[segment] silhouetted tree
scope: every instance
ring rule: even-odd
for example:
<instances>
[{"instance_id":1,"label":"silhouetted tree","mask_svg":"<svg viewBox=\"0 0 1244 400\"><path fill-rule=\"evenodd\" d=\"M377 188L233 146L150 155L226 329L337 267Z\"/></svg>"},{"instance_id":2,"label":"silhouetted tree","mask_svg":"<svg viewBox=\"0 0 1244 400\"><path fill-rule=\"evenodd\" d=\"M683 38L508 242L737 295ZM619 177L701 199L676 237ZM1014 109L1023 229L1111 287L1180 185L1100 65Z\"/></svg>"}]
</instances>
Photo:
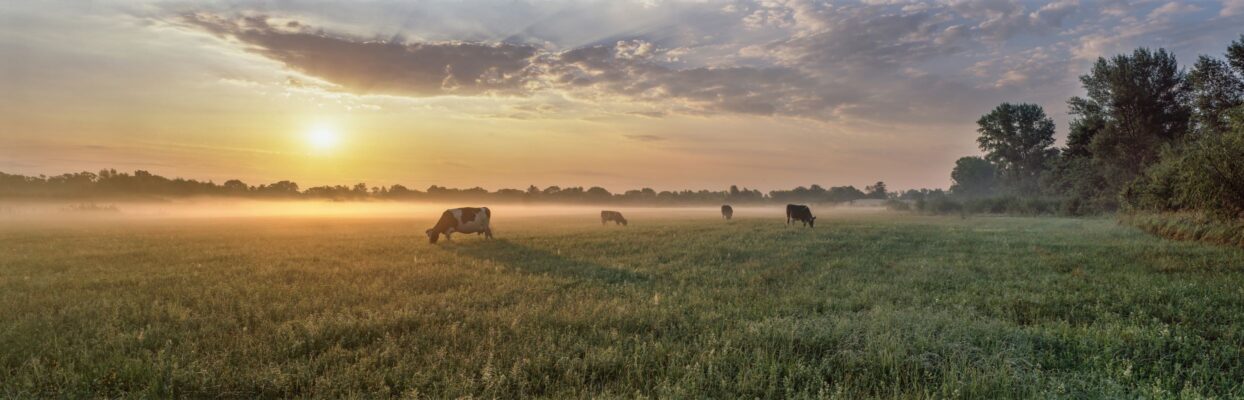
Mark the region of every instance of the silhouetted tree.
<instances>
[{"instance_id":1,"label":"silhouetted tree","mask_svg":"<svg viewBox=\"0 0 1244 400\"><path fill-rule=\"evenodd\" d=\"M1191 101L1194 129L1203 134L1221 134L1231 125L1228 110L1244 104L1244 82L1226 62L1206 56L1200 56L1187 78Z\"/></svg>"},{"instance_id":2,"label":"silhouetted tree","mask_svg":"<svg viewBox=\"0 0 1244 400\"><path fill-rule=\"evenodd\" d=\"M855 200L866 198L866 194L853 186L840 186L838 187L832 187L828 190L827 197L828 201L837 203L854 201Z\"/></svg>"},{"instance_id":3,"label":"silhouetted tree","mask_svg":"<svg viewBox=\"0 0 1244 400\"><path fill-rule=\"evenodd\" d=\"M1226 56L1228 62L1235 70L1239 74L1244 75L1244 34L1241 34L1240 38L1232 42L1227 49Z\"/></svg>"},{"instance_id":4,"label":"silhouetted tree","mask_svg":"<svg viewBox=\"0 0 1244 400\"><path fill-rule=\"evenodd\" d=\"M886 186L884 182L879 181L873 185L868 186L867 185L865 189L867 198L876 199L884 199L888 198L888 194Z\"/></svg>"},{"instance_id":5,"label":"silhouetted tree","mask_svg":"<svg viewBox=\"0 0 1244 400\"><path fill-rule=\"evenodd\" d=\"M1020 193L1031 194L1037 191L1038 178L1045 168L1047 161L1057 155L1057 150L1053 148L1055 127L1053 120L1048 117L1040 106L1033 104L1019 104L1003 103L977 121L979 134L978 143L981 149L986 152L985 158L997 167L1005 183L1012 189Z\"/></svg>"},{"instance_id":6,"label":"silhouetted tree","mask_svg":"<svg viewBox=\"0 0 1244 400\"><path fill-rule=\"evenodd\" d=\"M1112 191L1134 179L1146 167L1158 160L1160 148L1182 137L1188 130L1190 112L1186 102L1185 74L1180 70L1174 55L1162 49L1155 51L1139 48L1130 55L1119 55L1109 59L1099 58L1090 73L1080 78L1087 93L1087 99L1099 106L1106 118L1104 129L1094 135L1089 147L1096 162Z\"/></svg>"},{"instance_id":7,"label":"silhouetted tree","mask_svg":"<svg viewBox=\"0 0 1244 400\"><path fill-rule=\"evenodd\" d=\"M962 157L956 161L955 166L951 173L952 181L950 192L958 196L973 197L987 196L994 193L998 173L994 164L980 157Z\"/></svg>"},{"instance_id":8,"label":"silhouetted tree","mask_svg":"<svg viewBox=\"0 0 1244 400\"><path fill-rule=\"evenodd\" d=\"M231 195L238 196L246 195L249 190L249 186L243 182L239 180L235 179L231 179L226 181L223 185L223 189L224 193Z\"/></svg>"}]
</instances>

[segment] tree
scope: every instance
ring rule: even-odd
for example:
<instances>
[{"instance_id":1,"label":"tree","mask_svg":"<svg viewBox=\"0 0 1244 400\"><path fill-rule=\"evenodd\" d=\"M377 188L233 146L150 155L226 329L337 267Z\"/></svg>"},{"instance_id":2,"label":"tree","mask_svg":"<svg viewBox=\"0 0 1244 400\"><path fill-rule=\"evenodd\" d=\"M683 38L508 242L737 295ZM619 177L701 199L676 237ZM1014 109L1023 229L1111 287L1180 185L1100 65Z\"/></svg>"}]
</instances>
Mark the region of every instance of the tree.
<instances>
[{"instance_id":1,"label":"tree","mask_svg":"<svg viewBox=\"0 0 1244 400\"><path fill-rule=\"evenodd\" d=\"M975 197L986 196L994 192L998 174L997 170L993 163L981 157L963 157L957 160L951 174L952 180L951 192L956 195L968 197Z\"/></svg>"},{"instance_id":2,"label":"tree","mask_svg":"<svg viewBox=\"0 0 1244 400\"><path fill-rule=\"evenodd\" d=\"M828 200L831 202L847 202L856 200L866 198L866 194L853 186L842 186L838 187L831 187L828 191Z\"/></svg>"},{"instance_id":3,"label":"tree","mask_svg":"<svg viewBox=\"0 0 1244 400\"><path fill-rule=\"evenodd\" d=\"M865 190L867 198L876 199L885 199L889 196L887 190L885 183L880 181L872 185L866 186Z\"/></svg>"},{"instance_id":4,"label":"tree","mask_svg":"<svg viewBox=\"0 0 1244 400\"><path fill-rule=\"evenodd\" d=\"M585 193L586 195L595 200L605 200L611 198L612 194L608 190L601 187L595 187L595 186L588 189Z\"/></svg>"},{"instance_id":5,"label":"tree","mask_svg":"<svg viewBox=\"0 0 1244 400\"><path fill-rule=\"evenodd\" d=\"M1095 102L1079 97L1073 97L1067 101L1069 112L1072 116L1066 146L1061 153L1064 157L1087 157L1091 155L1090 145L1097 133L1105 129L1106 118L1101 107Z\"/></svg>"},{"instance_id":6,"label":"tree","mask_svg":"<svg viewBox=\"0 0 1244 400\"><path fill-rule=\"evenodd\" d=\"M223 189L225 193L232 195L243 195L247 193L249 189L248 185L241 181L236 179L232 179L226 181L223 185Z\"/></svg>"},{"instance_id":7,"label":"tree","mask_svg":"<svg viewBox=\"0 0 1244 400\"><path fill-rule=\"evenodd\" d=\"M1041 185L1045 192L1064 197L1069 204L1074 204L1074 210L1064 210L1075 213L1113 210L1117 208L1116 199L1117 189L1107 184L1099 168L1095 166L1091 145L1095 137L1106 128L1107 117L1099 104L1092 100L1074 96L1067 102L1072 118L1066 146L1052 163L1050 168L1042 178Z\"/></svg>"},{"instance_id":8,"label":"tree","mask_svg":"<svg viewBox=\"0 0 1244 400\"><path fill-rule=\"evenodd\" d=\"M1229 64L1234 68L1237 73L1244 75L1244 34L1241 34L1240 38L1232 42L1229 46L1226 55Z\"/></svg>"},{"instance_id":9,"label":"tree","mask_svg":"<svg viewBox=\"0 0 1244 400\"><path fill-rule=\"evenodd\" d=\"M273 197L294 197L300 194L298 184L294 182L284 180L267 185L260 185L255 191L261 195Z\"/></svg>"},{"instance_id":10,"label":"tree","mask_svg":"<svg viewBox=\"0 0 1244 400\"><path fill-rule=\"evenodd\" d=\"M1029 194L1036 192L1038 179L1049 159L1057 155L1057 150L1053 148L1055 127L1053 120L1047 116L1040 106L1033 104L1019 104L1003 103L977 121L979 134L978 143L981 149L986 152L985 159L994 164L1006 184L1017 192Z\"/></svg>"},{"instance_id":11,"label":"tree","mask_svg":"<svg viewBox=\"0 0 1244 400\"><path fill-rule=\"evenodd\" d=\"M1093 136L1089 148L1098 167L1115 193L1118 188L1136 178L1144 168L1157 161L1162 147L1179 139L1186 133L1190 119L1184 73L1180 70L1173 54L1161 49L1155 51L1139 48L1130 55L1118 55L1110 59L1099 58L1089 74L1080 77L1089 101L1101 109L1106 119L1104 128Z\"/></svg>"},{"instance_id":12,"label":"tree","mask_svg":"<svg viewBox=\"0 0 1244 400\"><path fill-rule=\"evenodd\" d=\"M1191 101L1193 120L1196 130L1203 134L1221 134L1227 130L1231 122L1227 111L1244 103L1244 80L1240 79L1226 62L1206 56L1200 56L1187 78Z\"/></svg>"},{"instance_id":13,"label":"tree","mask_svg":"<svg viewBox=\"0 0 1244 400\"><path fill-rule=\"evenodd\" d=\"M1223 133L1199 137L1176 150L1167 150L1160 162L1146 170L1146 174L1126 187L1121 196L1131 208L1153 211L1180 211L1185 210L1200 211L1223 220L1237 221L1244 217L1244 121L1238 120ZM1233 112L1244 114L1244 107L1238 107Z\"/></svg>"}]
</instances>

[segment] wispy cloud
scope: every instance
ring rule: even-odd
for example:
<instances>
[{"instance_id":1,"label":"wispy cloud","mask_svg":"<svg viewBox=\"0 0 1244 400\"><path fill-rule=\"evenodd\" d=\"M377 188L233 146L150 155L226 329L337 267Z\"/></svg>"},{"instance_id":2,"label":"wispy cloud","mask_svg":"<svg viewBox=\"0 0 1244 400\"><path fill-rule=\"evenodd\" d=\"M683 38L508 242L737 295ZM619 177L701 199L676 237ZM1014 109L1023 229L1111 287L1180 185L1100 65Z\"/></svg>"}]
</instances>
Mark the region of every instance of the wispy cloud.
<instances>
[{"instance_id":1,"label":"wispy cloud","mask_svg":"<svg viewBox=\"0 0 1244 400\"><path fill-rule=\"evenodd\" d=\"M674 21L660 18L651 6L638 9L653 24L628 34L617 30L634 28L634 23L599 26L594 30L574 24L573 20L609 21L579 7L566 6L560 11L536 12L524 8L522 14L543 15L541 29L528 28L495 40L452 39L440 41L406 39L407 35L353 34L318 26L306 20L332 21L333 15L281 15L277 9L258 13L248 10L183 13L179 22L236 43L241 47L353 93L416 96L526 96L549 90L586 103L604 101L659 105L668 113L697 115L728 114L789 116L831 121L842 117L869 118L872 110L888 109L910 121L931 120L972 110L1014 91L1053 85L1075 88L1074 66L1169 29L1173 20L1206 10L1184 2L1147 3L1058 1L1039 3L982 0L830 2L803 0L764 0L709 4L676 2L665 5L697 18ZM568 29L600 40L583 45L566 39ZM1222 15L1235 15L1235 0L1227 0L1216 11ZM945 89L970 90L951 97L963 102L946 102ZM534 113L509 113L508 118L533 118Z\"/></svg>"}]
</instances>

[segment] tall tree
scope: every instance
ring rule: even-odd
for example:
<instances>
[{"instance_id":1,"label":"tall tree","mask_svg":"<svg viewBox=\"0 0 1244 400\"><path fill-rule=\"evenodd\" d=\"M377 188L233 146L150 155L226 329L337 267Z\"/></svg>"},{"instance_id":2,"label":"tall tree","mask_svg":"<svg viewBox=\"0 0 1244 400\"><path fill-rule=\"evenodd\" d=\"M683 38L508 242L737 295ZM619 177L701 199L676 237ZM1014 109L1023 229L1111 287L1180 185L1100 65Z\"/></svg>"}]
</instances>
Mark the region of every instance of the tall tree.
<instances>
[{"instance_id":1,"label":"tall tree","mask_svg":"<svg viewBox=\"0 0 1244 400\"><path fill-rule=\"evenodd\" d=\"M1200 56L1187 77L1195 129L1202 134L1222 134L1231 124L1228 111L1244 103L1244 82L1226 62L1206 56Z\"/></svg>"},{"instance_id":2,"label":"tall tree","mask_svg":"<svg viewBox=\"0 0 1244 400\"><path fill-rule=\"evenodd\" d=\"M888 198L888 193L886 185L883 181L879 181L872 185L868 185L865 189L867 197L873 199L884 199Z\"/></svg>"},{"instance_id":3,"label":"tall tree","mask_svg":"<svg viewBox=\"0 0 1244 400\"><path fill-rule=\"evenodd\" d=\"M1240 38L1232 42L1229 46L1226 55L1228 61L1237 73L1244 75L1244 34L1241 34Z\"/></svg>"},{"instance_id":4,"label":"tall tree","mask_svg":"<svg viewBox=\"0 0 1244 400\"><path fill-rule=\"evenodd\" d=\"M1090 145L1097 133L1105 129L1106 123L1106 118L1100 105L1093 101L1079 97L1074 97L1068 100L1069 113L1073 117L1070 124L1066 148L1062 151L1062 155L1068 157L1087 157L1091 155Z\"/></svg>"},{"instance_id":5,"label":"tall tree","mask_svg":"<svg viewBox=\"0 0 1244 400\"><path fill-rule=\"evenodd\" d=\"M979 134L978 143L981 149L986 152L985 159L991 162L997 167L1004 182L1009 188L1020 193L1031 194L1037 191L1037 180L1044 169L1048 160L1057 156L1057 150L1053 148L1055 127L1053 120L1047 116L1039 105L1003 103L977 121Z\"/></svg>"},{"instance_id":6,"label":"tall tree","mask_svg":"<svg viewBox=\"0 0 1244 400\"><path fill-rule=\"evenodd\" d=\"M1163 146L1182 137L1187 131L1190 113L1186 100L1185 73L1180 70L1173 54L1161 49L1155 51L1140 47L1130 55L1118 55L1110 59L1099 58L1090 73L1080 78L1090 100L1101 109L1106 118L1104 129L1094 135L1090 147L1097 165L1103 167L1103 172L1112 186L1117 187L1137 177L1143 169L1156 161Z\"/></svg>"},{"instance_id":7,"label":"tall tree","mask_svg":"<svg viewBox=\"0 0 1244 400\"><path fill-rule=\"evenodd\" d=\"M989 195L994 192L998 173L992 162L980 157L963 157L957 160L951 174L953 184L949 190L956 195L968 197L977 197Z\"/></svg>"},{"instance_id":8,"label":"tall tree","mask_svg":"<svg viewBox=\"0 0 1244 400\"><path fill-rule=\"evenodd\" d=\"M1079 97L1074 97L1068 100L1069 113L1072 117L1066 145L1045 176L1041 179L1042 189L1048 193L1060 195L1077 204L1092 210L1106 211L1118 208L1115 199L1117 187L1104 184L1105 180L1099 168L1095 166L1091 145L1095 137L1106 128L1107 117L1099 104L1092 100Z\"/></svg>"}]
</instances>

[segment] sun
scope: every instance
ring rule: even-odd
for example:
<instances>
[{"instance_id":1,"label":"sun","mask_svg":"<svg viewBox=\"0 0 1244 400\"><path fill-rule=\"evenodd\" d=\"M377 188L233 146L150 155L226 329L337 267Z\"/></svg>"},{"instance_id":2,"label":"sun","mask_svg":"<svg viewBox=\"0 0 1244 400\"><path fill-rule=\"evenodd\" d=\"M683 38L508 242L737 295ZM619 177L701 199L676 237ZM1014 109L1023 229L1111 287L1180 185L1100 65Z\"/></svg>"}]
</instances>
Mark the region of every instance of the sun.
<instances>
[{"instance_id":1,"label":"sun","mask_svg":"<svg viewBox=\"0 0 1244 400\"><path fill-rule=\"evenodd\" d=\"M340 138L337 132L330 128L322 126L318 126L307 132L307 140L312 149L319 151L327 151L336 148L340 142Z\"/></svg>"}]
</instances>

